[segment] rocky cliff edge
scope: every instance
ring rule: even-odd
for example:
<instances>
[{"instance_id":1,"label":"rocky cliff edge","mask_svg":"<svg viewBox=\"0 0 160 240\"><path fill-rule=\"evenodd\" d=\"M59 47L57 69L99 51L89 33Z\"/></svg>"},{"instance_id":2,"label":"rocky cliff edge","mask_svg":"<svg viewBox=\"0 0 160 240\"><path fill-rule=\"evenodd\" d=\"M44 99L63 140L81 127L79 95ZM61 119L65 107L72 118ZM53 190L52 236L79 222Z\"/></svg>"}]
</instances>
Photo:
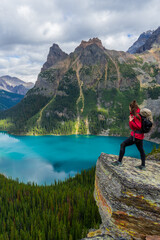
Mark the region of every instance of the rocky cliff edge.
<instances>
[{"instance_id":1,"label":"rocky cliff edge","mask_svg":"<svg viewBox=\"0 0 160 240\"><path fill-rule=\"evenodd\" d=\"M134 167L141 164L141 160L129 157L124 157L122 166L114 166L110 163L118 159L118 156L102 153L98 159L96 167L95 186L94 196L100 212L102 223L99 233L102 237L100 239L128 239L156 240L160 239L160 161L152 161L150 160L146 161L146 170L139 170Z\"/></svg>"}]
</instances>

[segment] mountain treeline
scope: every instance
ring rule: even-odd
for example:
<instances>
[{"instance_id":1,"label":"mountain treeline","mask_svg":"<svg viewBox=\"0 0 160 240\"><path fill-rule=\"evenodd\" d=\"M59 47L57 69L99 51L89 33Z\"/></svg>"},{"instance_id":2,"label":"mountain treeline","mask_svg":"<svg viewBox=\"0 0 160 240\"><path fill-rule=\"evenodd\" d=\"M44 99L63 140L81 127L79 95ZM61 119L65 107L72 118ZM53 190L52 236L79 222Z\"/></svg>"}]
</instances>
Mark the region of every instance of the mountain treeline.
<instances>
[{"instance_id":1,"label":"mountain treeline","mask_svg":"<svg viewBox=\"0 0 160 240\"><path fill-rule=\"evenodd\" d=\"M72 240L76 240L86 236L89 228L98 227L101 222L100 216L93 195L94 190L95 168L78 173L74 178L70 178L63 182L59 181L49 186L38 186L33 183L24 184L7 178L0 174L0 240Z\"/></svg>"}]
</instances>

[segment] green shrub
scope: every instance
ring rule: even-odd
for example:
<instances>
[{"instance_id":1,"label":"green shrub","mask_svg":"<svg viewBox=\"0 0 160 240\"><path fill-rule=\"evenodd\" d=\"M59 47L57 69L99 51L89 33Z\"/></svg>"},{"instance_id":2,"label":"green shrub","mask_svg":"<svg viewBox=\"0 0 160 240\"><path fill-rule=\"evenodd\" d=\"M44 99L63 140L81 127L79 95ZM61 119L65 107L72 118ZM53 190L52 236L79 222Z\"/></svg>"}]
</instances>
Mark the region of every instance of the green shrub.
<instances>
[{"instance_id":1,"label":"green shrub","mask_svg":"<svg viewBox=\"0 0 160 240\"><path fill-rule=\"evenodd\" d=\"M136 78L136 72L134 70L132 65L130 64L125 64L127 63L121 64L119 62L119 69L121 74L124 78L128 78L133 79L131 78Z\"/></svg>"},{"instance_id":2,"label":"green shrub","mask_svg":"<svg viewBox=\"0 0 160 240\"><path fill-rule=\"evenodd\" d=\"M159 96L160 98L160 87L155 87L151 88L152 87L148 88L147 93L148 93L148 97L154 99L158 99Z\"/></svg>"}]
</instances>

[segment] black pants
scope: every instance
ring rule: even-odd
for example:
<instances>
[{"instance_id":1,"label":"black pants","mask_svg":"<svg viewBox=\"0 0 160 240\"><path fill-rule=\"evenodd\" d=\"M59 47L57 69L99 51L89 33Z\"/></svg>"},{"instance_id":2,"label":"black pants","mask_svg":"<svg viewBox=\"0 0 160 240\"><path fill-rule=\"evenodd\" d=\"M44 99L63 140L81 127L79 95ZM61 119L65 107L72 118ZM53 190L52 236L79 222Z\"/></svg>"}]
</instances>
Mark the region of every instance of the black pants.
<instances>
[{"instance_id":1,"label":"black pants","mask_svg":"<svg viewBox=\"0 0 160 240\"><path fill-rule=\"evenodd\" d=\"M143 147L143 140L142 140L135 138L135 141L133 141L133 137L131 135L130 137L123 142L122 142L119 155L119 161L122 162L122 159L125 153L125 147L128 146L135 144L136 144L136 146L138 149L139 150L142 162L142 166L145 166L145 155Z\"/></svg>"}]
</instances>

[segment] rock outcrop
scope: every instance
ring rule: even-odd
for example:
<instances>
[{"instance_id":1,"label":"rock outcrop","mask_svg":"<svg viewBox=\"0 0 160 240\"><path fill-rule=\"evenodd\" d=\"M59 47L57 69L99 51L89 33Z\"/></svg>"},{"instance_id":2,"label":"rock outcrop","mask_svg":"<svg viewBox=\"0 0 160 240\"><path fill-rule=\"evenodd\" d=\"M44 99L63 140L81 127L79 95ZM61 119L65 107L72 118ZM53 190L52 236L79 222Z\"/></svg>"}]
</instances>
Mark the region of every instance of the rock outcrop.
<instances>
[{"instance_id":1,"label":"rock outcrop","mask_svg":"<svg viewBox=\"0 0 160 240\"><path fill-rule=\"evenodd\" d=\"M95 186L94 196L97 203L102 220L101 228L99 231L100 239L124 239L129 240L133 239L140 240L153 240L160 239L160 161L152 161L148 160L146 164L146 170L138 170L135 166L140 164L141 159L137 159L128 157L124 157L122 167L114 166L110 163L117 160L117 156L102 153L98 159L96 167Z\"/></svg>"}]
</instances>

